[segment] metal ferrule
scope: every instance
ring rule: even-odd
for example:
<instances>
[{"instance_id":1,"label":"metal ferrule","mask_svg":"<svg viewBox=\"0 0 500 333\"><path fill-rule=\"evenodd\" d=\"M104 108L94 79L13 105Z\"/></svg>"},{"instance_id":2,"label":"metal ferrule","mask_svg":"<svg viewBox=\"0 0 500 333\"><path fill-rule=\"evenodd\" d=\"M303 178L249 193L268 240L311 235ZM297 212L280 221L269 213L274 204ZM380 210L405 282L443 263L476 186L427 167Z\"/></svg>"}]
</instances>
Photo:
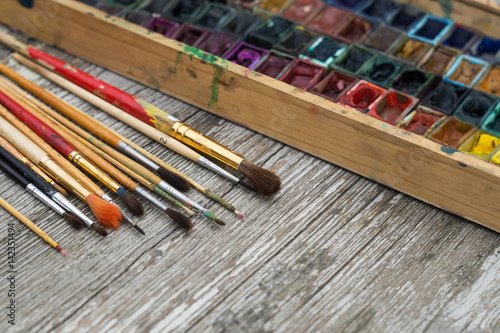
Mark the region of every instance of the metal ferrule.
<instances>
[{"instance_id":1,"label":"metal ferrule","mask_svg":"<svg viewBox=\"0 0 500 333\"><path fill-rule=\"evenodd\" d=\"M120 151L134 159L146 165L150 168L156 171L161 167L155 163L145 156L121 140L120 142L116 148Z\"/></svg>"},{"instance_id":2,"label":"metal ferrule","mask_svg":"<svg viewBox=\"0 0 500 333\"><path fill-rule=\"evenodd\" d=\"M53 160L47 154L38 162L39 166L52 176L55 179L62 184L68 189L85 202L87 197L91 192L86 188L78 182Z\"/></svg>"},{"instance_id":3,"label":"metal ferrule","mask_svg":"<svg viewBox=\"0 0 500 333\"><path fill-rule=\"evenodd\" d=\"M162 210L166 210L168 207L159 200L153 196L143 188L139 187L137 187L134 192L136 193L143 198L148 201Z\"/></svg>"},{"instance_id":4,"label":"metal ferrule","mask_svg":"<svg viewBox=\"0 0 500 333\"><path fill-rule=\"evenodd\" d=\"M158 185L158 187L166 192L172 196L183 202L188 206L195 208L201 211L205 211L205 208L200 205L183 194L179 191L174 188L164 181L162 180Z\"/></svg>"},{"instance_id":5,"label":"metal ferrule","mask_svg":"<svg viewBox=\"0 0 500 333\"><path fill-rule=\"evenodd\" d=\"M93 176L98 179L107 187L114 192L115 192L122 186L107 174L93 164L78 152L74 151L69 154L68 158L76 164L85 170Z\"/></svg>"},{"instance_id":6,"label":"metal ferrule","mask_svg":"<svg viewBox=\"0 0 500 333\"><path fill-rule=\"evenodd\" d=\"M62 206L68 211L78 218L83 222L89 227L96 222L93 221L89 218L75 206L66 198L60 193L59 192L55 194L54 194L52 198L58 203Z\"/></svg>"},{"instance_id":7,"label":"metal ferrule","mask_svg":"<svg viewBox=\"0 0 500 333\"><path fill-rule=\"evenodd\" d=\"M227 148L181 122L177 122L171 127L170 135L179 141L211 157L212 157L237 170L244 157L234 153Z\"/></svg>"},{"instance_id":8,"label":"metal ferrule","mask_svg":"<svg viewBox=\"0 0 500 333\"><path fill-rule=\"evenodd\" d=\"M200 156L200 157L197 161L197 163L214 172L219 174L235 183L239 183L239 178L238 178L220 167L206 158L202 156Z\"/></svg>"},{"instance_id":9,"label":"metal ferrule","mask_svg":"<svg viewBox=\"0 0 500 333\"><path fill-rule=\"evenodd\" d=\"M51 208L55 211L60 215L62 216L66 211L55 202L46 195L32 183L29 183L26 188L28 192Z\"/></svg>"}]
</instances>

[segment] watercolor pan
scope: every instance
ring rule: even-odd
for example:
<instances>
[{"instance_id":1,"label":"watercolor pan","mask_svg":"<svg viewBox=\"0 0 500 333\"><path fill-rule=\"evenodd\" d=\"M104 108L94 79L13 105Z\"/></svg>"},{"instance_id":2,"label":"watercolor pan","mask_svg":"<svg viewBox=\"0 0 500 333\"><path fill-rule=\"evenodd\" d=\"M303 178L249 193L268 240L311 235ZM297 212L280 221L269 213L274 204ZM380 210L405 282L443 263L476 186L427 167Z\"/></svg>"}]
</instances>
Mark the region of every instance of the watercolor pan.
<instances>
[{"instance_id":1,"label":"watercolor pan","mask_svg":"<svg viewBox=\"0 0 500 333\"><path fill-rule=\"evenodd\" d=\"M269 51L255 46L244 42L241 42L231 49L227 51L223 57L227 60L252 70L260 62L263 57L269 53Z\"/></svg>"},{"instance_id":2,"label":"watercolor pan","mask_svg":"<svg viewBox=\"0 0 500 333\"><path fill-rule=\"evenodd\" d=\"M419 68L425 71L436 75L443 76L448 69L454 61L457 54L455 51L441 47L438 47L432 50L431 50L424 56L420 62Z\"/></svg>"},{"instance_id":3,"label":"watercolor pan","mask_svg":"<svg viewBox=\"0 0 500 333\"><path fill-rule=\"evenodd\" d=\"M405 37L398 41L388 52L389 56L403 63L408 66L416 67L417 63L429 52L432 50L432 45L409 37Z\"/></svg>"},{"instance_id":4,"label":"watercolor pan","mask_svg":"<svg viewBox=\"0 0 500 333\"><path fill-rule=\"evenodd\" d=\"M480 126L487 118L490 113L497 106L498 99L492 96L478 91L472 90L463 100L455 111L453 116L461 120L472 124L476 126Z\"/></svg>"},{"instance_id":5,"label":"watercolor pan","mask_svg":"<svg viewBox=\"0 0 500 333\"><path fill-rule=\"evenodd\" d=\"M366 0L328 0L325 2L329 5L340 8L341 9L350 11L354 12L358 10L363 7L366 2Z\"/></svg>"},{"instance_id":6,"label":"watercolor pan","mask_svg":"<svg viewBox=\"0 0 500 333\"><path fill-rule=\"evenodd\" d=\"M489 93L493 95L500 96L500 67L491 67L485 74L476 86L476 89Z\"/></svg>"},{"instance_id":7,"label":"watercolor pan","mask_svg":"<svg viewBox=\"0 0 500 333\"><path fill-rule=\"evenodd\" d=\"M335 102L341 97L343 93L350 90L351 88L358 80L357 78L338 71L332 71L321 81L312 89L311 88L311 92L317 95Z\"/></svg>"},{"instance_id":8,"label":"watercolor pan","mask_svg":"<svg viewBox=\"0 0 500 333\"><path fill-rule=\"evenodd\" d=\"M282 75L288 68L296 59L289 55L279 52L274 51L270 51L261 61L255 68L255 71L270 77L277 79L279 79Z\"/></svg>"},{"instance_id":9,"label":"watercolor pan","mask_svg":"<svg viewBox=\"0 0 500 333\"><path fill-rule=\"evenodd\" d=\"M469 53L475 56L485 60L493 64L500 64L500 39L495 39L488 37L484 36L475 43L470 49Z\"/></svg>"},{"instance_id":10,"label":"watercolor pan","mask_svg":"<svg viewBox=\"0 0 500 333\"><path fill-rule=\"evenodd\" d=\"M454 24L453 20L436 16L430 14L426 14L407 34L412 38L417 39L433 45L437 45L447 34Z\"/></svg>"},{"instance_id":11,"label":"watercolor pan","mask_svg":"<svg viewBox=\"0 0 500 333\"><path fill-rule=\"evenodd\" d=\"M174 0L152 0L150 4L145 8L145 10L153 14L159 15L165 11L171 4Z\"/></svg>"},{"instance_id":12,"label":"watercolor pan","mask_svg":"<svg viewBox=\"0 0 500 333\"><path fill-rule=\"evenodd\" d=\"M361 73L361 77L368 81L384 88L388 88L393 79L404 67L404 65L389 59L389 58L382 56L378 56L372 59L367 65L365 70Z\"/></svg>"},{"instance_id":13,"label":"watercolor pan","mask_svg":"<svg viewBox=\"0 0 500 333\"><path fill-rule=\"evenodd\" d=\"M332 63L332 67L335 69L346 72L349 74L356 75L362 72L367 64L371 59L375 57L375 53L363 47L356 45L351 45Z\"/></svg>"},{"instance_id":14,"label":"watercolor pan","mask_svg":"<svg viewBox=\"0 0 500 333\"><path fill-rule=\"evenodd\" d=\"M263 0L255 6L254 5L253 9L255 13L264 17L273 15L277 14L287 7L294 0Z\"/></svg>"},{"instance_id":15,"label":"watercolor pan","mask_svg":"<svg viewBox=\"0 0 500 333\"><path fill-rule=\"evenodd\" d=\"M326 37L318 37L300 56L300 58L305 59L324 67L328 67L338 57L346 50L346 45Z\"/></svg>"},{"instance_id":16,"label":"watercolor pan","mask_svg":"<svg viewBox=\"0 0 500 333\"><path fill-rule=\"evenodd\" d=\"M474 156L483 160L488 161L493 151L499 146L500 142L500 137L484 131L479 130L461 144L459 150L463 152Z\"/></svg>"},{"instance_id":17,"label":"watercolor pan","mask_svg":"<svg viewBox=\"0 0 500 333\"><path fill-rule=\"evenodd\" d=\"M236 37L216 31L211 34L199 47L199 49L219 57L221 57L230 49L236 45L240 41Z\"/></svg>"},{"instance_id":18,"label":"watercolor pan","mask_svg":"<svg viewBox=\"0 0 500 333\"><path fill-rule=\"evenodd\" d=\"M460 103L470 91L468 88L445 81L438 82L436 80L433 85L432 83L429 88L429 92L421 102L421 104L430 108L434 109L443 113L443 114L450 115L453 113Z\"/></svg>"},{"instance_id":19,"label":"watercolor pan","mask_svg":"<svg viewBox=\"0 0 500 333\"><path fill-rule=\"evenodd\" d=\"M412 6L408 5L403 5L400 9L393 14L388 20L389 25L400 30L407 31L413 27L424 15L424 13L416 8Z\"/></svg>"},{"instance_id":20,"label":"watercolor pan","mask_svg":"<svg viewBox=\"0 0 500 333\"><path fill-rule=\"evenodd\" d=\"M229 0L228 2L231 6L236 7L240 6L245 8L250 9L252 8L260 2L262 0ZM221 0L223 1L225 0Z\"/></svg>"},{"instance_id":21,"label":"watercolor pan","mask_svg":"<svg viewBox=\"0 0 500 333\"><path fill-rule=\"evenodd\" d=\"M401 120L396 126L418 135L425 136L428 134L447 117L442 113L427 107L421 105L412 111Z\"/></svg>"},{"instance_id":22,"label":"watercolor pan","mask_svg":"<svg viewBox=\"0 0 500 333\"><path fill-rule=\"evenodd\" d=\"M347 44L358 43L362 42L374 26L374 24L358 16L351 16L339 26L338 30L332 35L337 39Z\"/></svg>"},{"instance_id":23,"label":"watercolor pan","mask_svg":"<svg viewBox=\"0 0 500 333\"><path fill-rule=\"evenodd\" d=\"M296 25L290 21L277 16L274 16L269 19L261 23L253 30L248 33L247 42L262 48L271 49L274 44L276 43L292 29Z\"/></svg>"},{"instance_id":24,"label":"watercolor pan","mask_svg":"<svg viewBox=\"0 0 500 333\"><path fill-rule=\"evenodd\" d=\"M447 146L455 150L467 139L477 130L477 127L467 123L461 121L453 117L449 117L433 130L428 136L429 139Z\"/></svg>"},{"instance_id":25,"label":"watercolor pan","mask_svg":"<svg viewBox=\"0 0 500 333\"><path fill-rule=\"evenodd\" d=\"M303 25L310 20L310 18L320 11L325 5L322 0L296 0L284 11L283 16L285 18Z\"/></svg>"},{"instance_id":26,"label":"watercolor pan","mask_svg":"<svg viewBox=\"0 0 500 333\"><path fill-rule=\"evenodd\" d=\"M322 67L305 60L298 59L293 63L281 77L279 80L283 82L287 83L297 88L304 90L309 90L314 86L321 80L325 73L325 69Z\"/></svg>"},{"instance_id":27,"label":"watercolor pan","mask_svg":"<svg viewBox=\"0 0 500 333\"><path fill-rule=\"evenodd\" d=\"M416 105L417 101L415 98L392 90L388 90L386 94L376 103L372 105L367 113L367 115L393 125L395 125L401 121L413 108Z\"/></svg>"},{"instance_id":28,"label":"watercolor pan","mask_svg":"<svg viewBox=\"0 0 500 333\"><path fill-rule=\"evenodd\" d=\"M202 28L187 24L182 24L171 36L171 38L184 43L188 45L193 47L197 47L210 35L210 31Z\"/></svg>"},{"instance_id":29,"label":"watercolor pan","mask_svg":"<svg viewBox=\"0 0 500 333\"><path fill-rule=\"evenodd\" d=\"M391 87L394 89L413 96L420 98L426 94L428 89L429 85L436 81L440 81L441 79L430 73L426 73L419 70L415 68L406 68L392 81Z\"/></svg>"},{"instance_id":30,"label":"watercolor pan","mask_svg":"<svg viewBox=\"0 0 500 333\"><path fill-rule=\"evenodd\" d=\"M488 116L484 122L481 128L484 130L491 132L497 135L500 135L500 102Z\"/></svg>"},{"instance_id":31,"label":"watercolor pan","mask_svg":"<svg viewBox=\"0 0 500 333\"><path fill-rule=\"evenodd\" d=\"M130 22L144 27L150 20L152 18L152 14L144 10L137 10L135 11L127 12L124 17L124 19Z\"/></svg>"},{"instance_id":32,"label":"watercolor pan","mask_svg":"<svg viewBox=\"0 0 500 333\"><path fill-rule=\"evenodd\" d=\"M401 4L391 0L372 0L367 3L360 11L360 15L366 16L376 21L385 22L397 12L401 8Z\"/></svg>"},{"instance_id":33,"label":"watercolor pan","mask_svg":"<svg viewBox=\"0 0 500 333\"><path fill-rule=\"evenodd\" d=\"M194 17L192 18L190 23L210 30L215 30L220 28L234 17L236 13L234 8L227 6L219 4L210 3L206 3L204 7L200 9L199 13Z\"/></svg>"},{"instance_id":34,"label":"watercolor pan","mask_svg":"<svg viewBox=\"0 0 500 333\"><path fill-rule=\"evenodd\" d=\"M307 28L315 32L331 36L337 30L338 26L342 24L342 21L350 16L349 12L344 11L334 7L327 6L323 8L323 9L310 19L310 20L306 25Z\"/></svg>"},{"instance_id":35,"label":"watercolor pan","mask_svg":"<svg viewBox=\"0 0 500 333\"><path fill-rule=\"evenodd\" d=\"M172 36L173 34L180 26L177 22L174 22L163 18L157 17L153 17L144 27L151 31L156 32L165 36L168 37Z\"/></svg>"},{"instance_id":36,"label":"watercolor pan","mask_svg":"<svg viewBox=\"0 0 500 333\"><path fill-rule=\"evenodd\" d=\"M464 86L471 87L475 85L481 78L488 69L488 63L480 59L465 55L461 54L455 61L451 66L444 77L447 80L452 81L456 83Z\"/></svg>"},{"instance_id":37,"label":"watercolor pan","mask_svg":"<svg viewBox=\"0 0 500 333\"><path fill-rule=\"evenodd\" d=\"M262 21L261 17L257 15L247 11L238 11L234 17L226 22L226 24L221 27L221 31L230 34L243 38L247 36L248 32L252 30L255 26L259 25Z\"/></svg>"},{"instance_id":38,"label":"watercolor pan","mask_svg":"<svg viewBox=\"0 0 500 333\"><path fill-rule=\"evenodd\" d=\"M397 30L384 25L380 25L367 36L364 40L362 44L367 47L374 49L380 52L384 53L389 50L394 43L399 40L403 34Z\"/></svg>"},{"instance_id":39,"label":"watercolor pan","mask_svg":"<svg viewBox=\"0 0 500 333\"><path fill-rule=\"evenodd\" d=\"M304 29L304 27L300 26L296 26L276 44L275 44L273 48L281 52L287 53L294 56L298 56L316 37L316 35L309 31Z\"/></svg>"},{"instance_id":40,"label":"watercolor pan","mask_svg":"<svg viewBox=\"0 0 500 333\"><path fill-rule=\"evenodd\" d=\"M203 0L178 0L173 2L162 12L161 17L163 17L175 21L179 23L183 23L190 22L198 13L200 9L204 7L205 1Z\"/></svg>"},{"instance_id":41,"label":"watercolor pan","mask_svg":"<svg viewBox=\"0 0 500 333\"><path fill-rule=\"evenodd\" d=\"M351 108L355 109L364 113L368 110L382 98L386 92L386 90L368 82L363 80L360 80L349 90L342 95L338 100L338 103Z\"/></svg>"},{"instance_id":42,"label":"watercolor pan","mask_svg":"<svg viewBox=\"0 0 500 333\"><path fill-rule=\"evenodd\" d=\"M455 25L450 31L448 35L444 39L442 43L443 46L447 47L459 52L466 52L471 46L478 37L479 33L465 27L459 25Z\"/></svg>"}]
</instances>

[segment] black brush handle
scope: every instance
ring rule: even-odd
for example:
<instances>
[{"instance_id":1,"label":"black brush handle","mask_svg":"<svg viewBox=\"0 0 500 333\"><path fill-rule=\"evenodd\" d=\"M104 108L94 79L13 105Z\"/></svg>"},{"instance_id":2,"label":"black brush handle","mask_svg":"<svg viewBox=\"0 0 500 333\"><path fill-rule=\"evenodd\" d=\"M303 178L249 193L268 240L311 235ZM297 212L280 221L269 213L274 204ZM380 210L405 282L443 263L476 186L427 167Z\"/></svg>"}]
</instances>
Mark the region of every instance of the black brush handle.
<instances>
[{"instance_id":1,"label":"black brush handle","mask_svg":"<svg viewBox=\"0 0 500 333\"><path fill-rule=\"evenodd\" d=\"M31 183L29 180L24 177L21 173L2 158L0 158L0 168L3 170L12 178L25 188Z\"/></svg>"},{"instance_id":2,"label":"black brush handle","mask_svg":"<svg viewBox=\"0 0 500 333\"><path fill-rule=\"evenodd\" d=\"M0 157L3 161L7 162L19 172L26 179L31 183L32 183L50 197L51 197L58 192L53 188L44 180L40 177L32 170L27 166L11 154L4 148L0 146Z\"/></svg>"}]
</instances>

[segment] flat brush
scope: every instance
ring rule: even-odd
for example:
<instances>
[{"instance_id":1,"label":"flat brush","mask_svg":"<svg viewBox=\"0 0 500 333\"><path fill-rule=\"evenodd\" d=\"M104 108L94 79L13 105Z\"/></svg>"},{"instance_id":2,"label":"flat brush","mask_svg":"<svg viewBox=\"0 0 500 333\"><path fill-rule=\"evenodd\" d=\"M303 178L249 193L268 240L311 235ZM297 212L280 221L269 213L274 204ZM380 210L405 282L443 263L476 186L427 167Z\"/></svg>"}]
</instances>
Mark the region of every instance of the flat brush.
<instances>
[{"instance_id":1,"label":"flat brush","mask_svg":"<svg viewBox=\"0 0 500 333\"><path fill-rule=\"evenodd\" d=\"M62 217L74 228L79 229L83 226L81 221L72 215L68 213L61 207L55 202L46 195L5 160L3 159L3 152L7 152L0 147L0 153L2 157L0 157L0 168L21 185L29 193L49 207Z\"/></svg>"},{"instance_id":2,"label":"flat brush","mask_svg":"<svg viewBox=\"0 0 500 333\"><path fill-rule=\"evenodd\" d=\"M6 139L32 161L51 175L83 201L87 203L99 222L106 226L114 226L118 225L121 218L121 212L117 207L103 200L82 185L53 160L45 151L32 141L15 126L12 123L16 123L21 129L23 124L21 123L12 115L13 119L10 119L11 123L4 118L0 116L0 135ZM95 222L84 219L83 221L88 226L103 236L107 235L107 231ZM7 110L2 106L0 106L0 114L8 114ZM25 126L24 129L29 129Z\"/></svg>"},{"instance_id":3,"label":"flat brush","mask_svg":"<svg viewBox=\"0 0 500 333\"><path fill-rule=\"evenodd\" d=\"M67 254L55 241L42 230L8 203L2 198L0 196L0 205L20 221L27 226L40 237L46 242L58 250L67 257Z\"/></svg>"},{"instance_id":4,"label":"flat brush","mask_svg":"<svg viewBox=\"0 0 500 333\"><path fill-rule=\"evenodd\" d=\"M142 100L104 82L70 65L35 48L23 44L17 40L13 43L7 43L14 38L8 35L7 40L0 35L0 40L32 60L36 61L43 66L61 75L65 78L103 100L107 101L109 105L99 104L100 108L178 153L238 184L242 185L252 190L256 190L265 195L270 195L275 193L280 189L281 181L275 174L246 160L241 156L234 153L227 148L201 134L162 110ZM189 148L187 146L218 160L243 174L251 182L252 186L248 186L239 179ZM142 128L138 122L133 121L123 113L115 112L118 108L144 123L149 130ZM168 140L154 131L150 131L152 127L167 134L176 140ZM98 101L73 91L77 95L97 106ZM108 106L117 106L116 110ZM19 57L15 59L22 62ZM68 87L64 87L71 91Z\"/></svg>"},{"instance_id":5,"label":"flat brush","mask_svg":"<svg viewBox=\"0 0 500 333\"><path fill-rule=\"evenodd\" d=\"M29 168L37 175L52 186L57 192L61 193L64 197L68 197L66 190L53 181L48 175L23 155L5 139L0 137L0 146L2 147L18 160L20 161Z\"/></svg>"},{"instance_id":6,"label":"flat brush","mask_svg":"<svg viewBox=\"0 0 500 333\"><path fill-rule=\"evenodd\" d=\"M120 140L119 142L123 142L142 154L155 163L170 171L177 174L206 196L219 203L227 209L237 214L239 218L244 220L244 215L237 211L235 207L218 196L213 192L178 171L163 161L105 125L93 119L87 114L75 107L74 107L23 77L11 69L0 64L0 71L2 72L21 86L43 100L56 109L70 118L76 121L80 118L90 119L102 129L112 134ZM7 80L0 78L0 80L13 90L24 96L41 109L55 119L88 140L97 140L89 134L85 132L51 109L46 107L43 103L33 98ZM173 182L166 181L178 189ZM102 142L97 145L102 148L104 146ZM82 89L75 85L75 89ZM78 118L73 116L78 114ZM35 66L41 66L31 63ZM107 154L111 154L108 150Z\"/></svg>"}]
</instances>

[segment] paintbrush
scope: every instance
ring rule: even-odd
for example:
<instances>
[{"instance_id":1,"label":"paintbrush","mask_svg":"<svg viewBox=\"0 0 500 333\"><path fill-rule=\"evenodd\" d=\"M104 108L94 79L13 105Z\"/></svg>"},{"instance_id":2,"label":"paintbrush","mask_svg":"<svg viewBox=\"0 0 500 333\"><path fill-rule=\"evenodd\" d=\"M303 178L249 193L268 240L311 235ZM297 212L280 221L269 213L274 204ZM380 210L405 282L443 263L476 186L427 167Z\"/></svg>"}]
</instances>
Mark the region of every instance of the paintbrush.
<instances>
[{"instance_id":1,"label":"paintbrush","mask_svg":"<svg viewBox=\"0 0 500 333\"><path fill-rule=\"evenodd\" d=\"M26 191L41 201L61 216L73 227L79 230L83 225L81 221L72 215L67 212L55 202L46 195L44 193L25 177L5 159L5 155L10 155L7 151L0 147L0 169L4 170L7 174L25 188ZM10 159L15 159L14 157L10 156Z\"/></svg>"},{"instance_id":2,"label":"paintbrush","mask_svg":"<svg viewBox=\"0 0 500 333\"><path fill-rule=\"evenodd\" d=\"M209 198L218 202L227 209L235 213L242 219L244 219L244 215L237 211L235 207L218 196L213 192L183 174L163 161L105 125L96 120L77 108L72 106L59 98L28 80L4 65L0 64L0 71L2 72L21 86L43 100L50 105L76 122L81 118L87 119L93 122L97 126L92 126L95 132L99 133L104 130L111 134L129 146L142 154L155 163L187 180L195 188ZM49 108L46 108L44 104L33 98L22 90L7 80L1 79L6 85L29 99L35 104L60 122L88 140L90 140L90 136L88 133L82 134L79 128ZM106 135L103 135L104 138L110 138ZM175 187L175 182L170 184ZM77 86L75 88L82 89ZM132 157L136 156L132 153Z\"/></svg>"},{"instance_id":3,"label":"paintbrush","mask_svg":"<svg viewBox=\"0 0 500 333\"><path fill-rule=\"evenodd\" d=\"M42 230L8 203L2 198L0 196L0 205L20 221L23 223L39 236L46 242L58 250L63 254L67 256L66 252Z\"/></svg>"},{"instance_id":4,"label":"paintbrush","mask_svg":"<svg viewBox=\"0 0 500 333\"><path fill-rule=\"evenodd\" d=\"M117 207L101 199L76 180L64 169L46 152L36 144L22 132L17 127L30 130L12 115L11 123L4 118L0 116L0 135L6 139L32 161L55 178L59 182L76 195L78 198L87 203L99 222L106 226L118 226L121 219L121 212ZM91 228L103 236L107 235L107 231L93 221L83 220L89 228ZM8 113L4 107L0 105L0 113L3 115ZM16 124L16 127L12 123Z\"/></svg>"},{"instance_id":5,"label":"paintbrush","mask_svg":"<svg viewBox=\"0 0 500 333\"><path fill-rule=\"evenodd\" d=\"M64 197L68 197L66 190L53 181L47 174L34 164L22 154L6 140L0 137L0 146L6 150L13 156L33 171L37 175L52 186L57 192L61 193Z\"/></svg>"},{"instance_id":6,"label":"paintbrush","mask_svg":"<svg viewBox=\"0 0 500 333\"><path fill-rule=\"evenodd\" d=\"M0 33L0 41L27 57L50 69L95 95L114 105L150 126L155 128L198 151L211 157L238 171L247 178L255 189L265 195L275 194L281 187L281 180L272 172L258 166L213 140L203 135L169 114L145 101L127 93L33 47L25 45L13 37L5 33ZM212 170L235 182L234 176L230 177L226 171L211 162L204 157L199 164ZM192 154L187 147L177 145L174 140L167 140L163 145L171 145L171 149L191 159ZM238 179L237 183L242 184Z\"/></svg>"}]
</instances>

